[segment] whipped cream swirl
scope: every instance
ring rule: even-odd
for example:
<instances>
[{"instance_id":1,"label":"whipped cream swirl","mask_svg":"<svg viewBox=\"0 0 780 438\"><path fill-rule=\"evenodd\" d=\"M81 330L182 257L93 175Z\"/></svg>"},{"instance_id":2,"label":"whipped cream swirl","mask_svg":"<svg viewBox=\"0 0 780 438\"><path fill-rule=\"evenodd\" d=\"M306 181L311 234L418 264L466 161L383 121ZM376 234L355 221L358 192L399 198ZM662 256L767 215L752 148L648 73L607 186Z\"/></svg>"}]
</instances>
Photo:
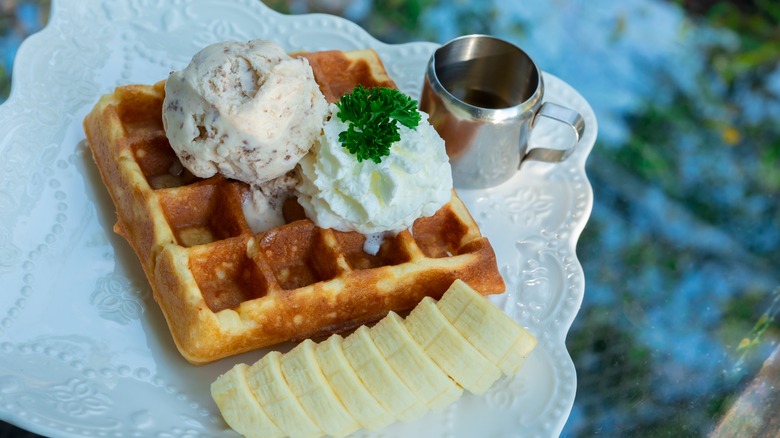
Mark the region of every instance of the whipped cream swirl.
<instances>
[{"instance_id":1,"label":"whipped cream swirl","mask_svg":"<svg viewBox=\"0 0 780 438\"><path fill-rule=\"evenodd\" d=\"M358 159L339 143L339 133L347 129L348 125L337 117L338 108L331 103L330 117L325 123L322 134L309 152L299 163L298 201L312 220L320 227L371 234L386 232L397 232L409 228L416 219L432 215L450 200L452 187L451 169L443 140L429 123L427 114L421 112L422 120L414 130L400 125L400 139L391 146L389 156L385 156L379 164L367 159L358 163Z\"/></svg>"}]
</instances>

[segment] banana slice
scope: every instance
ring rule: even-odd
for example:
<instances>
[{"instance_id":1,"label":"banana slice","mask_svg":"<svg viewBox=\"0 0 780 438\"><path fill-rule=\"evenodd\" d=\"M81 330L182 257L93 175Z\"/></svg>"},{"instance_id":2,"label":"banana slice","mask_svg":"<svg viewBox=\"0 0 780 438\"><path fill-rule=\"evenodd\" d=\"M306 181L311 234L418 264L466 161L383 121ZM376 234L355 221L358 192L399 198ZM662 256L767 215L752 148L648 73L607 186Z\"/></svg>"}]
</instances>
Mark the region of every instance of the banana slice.
<instances>
[{"instance_id":1,"label":"banana slice","mask_svg":"<svg viewBox=\"0 0 780 438\"><path fill-rule=\"evenodd\" d=\"M440 311L469 342L489 360L495 364L506 375L512 376L518 372L526 358L536 345L536 339L516 322L461 280L456 280L437 304Z\"/></svg>"},{"instance_id":2,"label":"banana slice","mask_svg":"<svg viewBox=\"0 0 780 438\"><path fill-rule=\"evenodd\" d=\"M211 394L225 420L232 429L248 438L275 438L285 436L268 416L253 394L247 382L247 375L248 365L241 363L217 378L211 385Z\"/></svg>"},{"instance_id":3,"label":"banana slice","mask_svg":"<svg viewBox=\"0 0 780 438\"><path fill-rule=\"evenodd\" d=\"M361 427L348 412L332 389L322 372L316 358L315 353L316 344L311 339L306 339L281 358L281 367L283 375L292 392L297 398L308 414L325 434L336 437L342 437L355 431Z\"/></svg>"},{"instance_id":4,"label":"banana slice","mask_svg":"<svg viewBox=\"0 0 780 438\"><path fill-rule=\"evenodd\" d=\"M338 335L333 335L317 345L314 352L318 363L323 374L340 400L355 420L364 428L368 430L377 430L387 426L395 420L392 416L368 391L345 357L342 347L343 338Z\"/></svg>"},{"instance_id":5,"label":"banana slice","mask_svg":"<svg viewBox=\"0 0 780 438\"><path fill-rule=\"evenodd\" d=\"M281 431L290 436L299 437L318 437L324 434L312 420L298 401L285 380L281 370L280 362L281 354L277 351L272 351L250 367L248 371L248 383L254 394L269 416L274 420Z\"/></svg>"},{"instance_id":6,"label":"banana slice","mask_svg":"<svg viewBox=\"0 0 780 438\"><path fill-rule=\"evenodd\" d=\"M461 395L463 390L449 378L447 374L439 368L414 340L404 326L404 320L394 312L390 312L387 316L376 324L369 330L372 340L388 363L413 393L431 410L439 411L457 400Z\"/></svg>"},{"instance_id":7,"label":"banana slice","mask_svg":"<svg viewBox=\"0 0 780 438\"><path fill-rule=\"evenodd\" d=\"M371 339L368 326L361 326L343 341L343 348L344 354L348 361L368 390L394 417L401 421L409 421L420 417L426 413L427 409L407 386L403 382L387 362Z\"/></svg>"},{"instance_id":8,"label":"banana slice","mask_svg":"<svg viewBox=\"0 0 780 438\"><path fill-rule=\"evenodd\" d=\"M443 371L464 388L476 394L483 394L501 375L501 371L466 340L452 325L437 308L435 300L426 296L412 311L406 318L405 326L413 338Z\"/></svg>"}]
</instances>

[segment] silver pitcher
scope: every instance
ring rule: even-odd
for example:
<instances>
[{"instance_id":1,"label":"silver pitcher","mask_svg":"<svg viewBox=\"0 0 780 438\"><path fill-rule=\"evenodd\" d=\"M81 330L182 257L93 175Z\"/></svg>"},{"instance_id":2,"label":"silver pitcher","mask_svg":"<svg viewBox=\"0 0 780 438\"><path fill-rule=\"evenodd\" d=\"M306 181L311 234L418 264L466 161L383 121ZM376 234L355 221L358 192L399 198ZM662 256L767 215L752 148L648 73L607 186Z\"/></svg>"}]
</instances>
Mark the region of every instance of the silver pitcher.
<instances>
[{"instance_id":1,"label":"silver pitcher","mask_svg":"<svg viewBox=\"0 0 780 438\"><path fill-rule=\"evenodd\" d=\"M421 110L429 114L429 120L445 141L452 168L455 187L484 188L498 185L513 176L524 160L536 160L550 162L562 161L569 156L579 142L585 127L583 118L574 110L548 102L543 103L544 85L541 71L525 52L509 42L486 35L469 35L454 39L437 49L431 57L427 66L420 105ZM528 139L538 117L547 117L569 125L574 131L574 143L565 149L528 148Z\"/></svg>"}]
</instances>

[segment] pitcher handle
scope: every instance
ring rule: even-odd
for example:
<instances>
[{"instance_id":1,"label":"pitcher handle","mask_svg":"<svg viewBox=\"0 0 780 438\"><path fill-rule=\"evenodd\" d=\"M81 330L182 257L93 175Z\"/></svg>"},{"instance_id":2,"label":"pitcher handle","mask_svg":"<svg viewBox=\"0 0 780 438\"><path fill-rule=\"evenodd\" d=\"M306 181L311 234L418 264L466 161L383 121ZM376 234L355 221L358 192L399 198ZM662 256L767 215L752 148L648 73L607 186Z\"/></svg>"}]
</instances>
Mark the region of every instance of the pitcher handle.
<instances>
[{"instance_id":1,"label":"pitcher handle","mask_svg":"<svg viewBox=\"0 0 780 438\"><path fill-rule=\"evenodd\" d=\"M548 102L544 102L535 115L531 123L531 128L534 127L539 117L546 117L563 123L568 125L573 129L575 136L573 144L569 147L565 149L553 149L538 147L530 149L523 158L522 162L527 159L531 160L549 162L559 162L565 160L574 151L584 132L585 126L584 120L578 112L563 106Z\"/></svg>"}]
</instances>

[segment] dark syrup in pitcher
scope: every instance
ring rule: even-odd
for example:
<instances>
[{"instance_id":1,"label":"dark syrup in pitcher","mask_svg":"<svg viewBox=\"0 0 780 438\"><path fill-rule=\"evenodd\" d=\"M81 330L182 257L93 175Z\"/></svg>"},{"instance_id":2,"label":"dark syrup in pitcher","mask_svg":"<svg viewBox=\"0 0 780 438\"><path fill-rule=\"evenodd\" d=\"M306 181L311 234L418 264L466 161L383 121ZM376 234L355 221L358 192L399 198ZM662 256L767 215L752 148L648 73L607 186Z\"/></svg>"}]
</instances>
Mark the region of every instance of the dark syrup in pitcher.
<instances>
[{"instance_id":1,"label":"dark syrup in pitcher","mask_svg":"<svg viewBox=\"0 0 780 438\"><path fill-rule=\"evenodd\" d=\"M498 109L507 108L513 106L510 101L499 95L492 92L478 89L465 89L460 88L452 91L452 93L455 97L464 102L476 107L488 109Z\"/></svg>"}]
</instances>

